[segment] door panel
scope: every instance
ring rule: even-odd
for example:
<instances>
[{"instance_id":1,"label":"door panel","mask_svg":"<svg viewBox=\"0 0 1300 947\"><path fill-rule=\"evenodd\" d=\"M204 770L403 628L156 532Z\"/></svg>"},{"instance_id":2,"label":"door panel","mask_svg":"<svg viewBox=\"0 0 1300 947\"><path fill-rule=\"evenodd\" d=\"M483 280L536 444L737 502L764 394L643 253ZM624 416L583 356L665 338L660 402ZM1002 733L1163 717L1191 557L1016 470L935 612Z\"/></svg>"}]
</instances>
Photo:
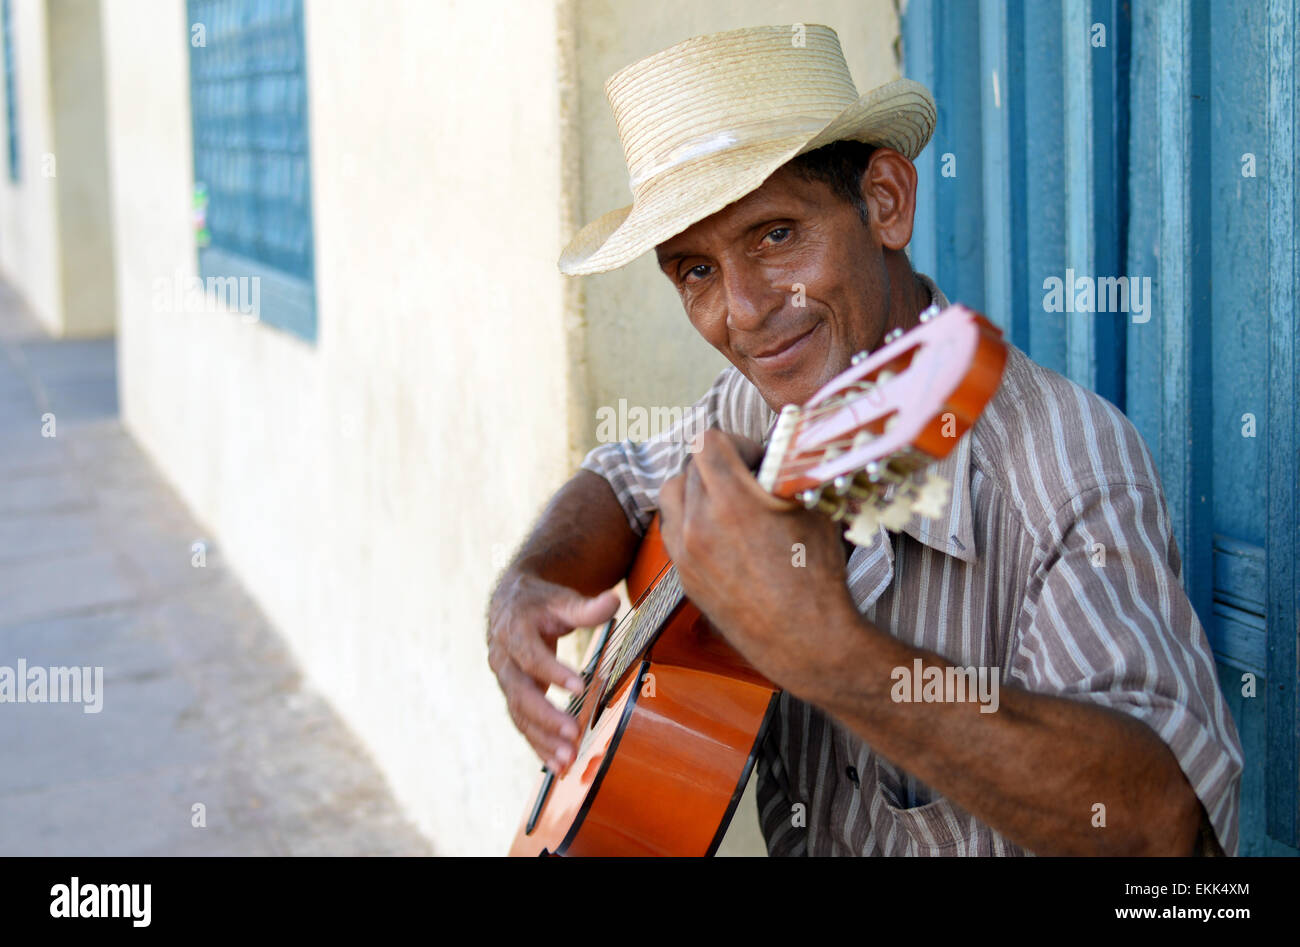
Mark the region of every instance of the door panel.
<instances>
[{"instance_id":1,"label":"door panel","mask_svg":"<svg viewBox=\"0 0 1300 947\"><path fill-rule=\"evenodd\" d=\"M1063 0L1059 5L1007 0L911 0L903 20L904 72L931 87L939 107L935 138L918 162L918 219L911 250L914 267L935 277L951 297L985 309L1031 357L1109 398L1124 410L1150 446L1161 475L1183 564L1183 581L1215 652L1221 685L1238 727L1244 751L1240 853L1300 854L1297 679L1300 591L1300 416L1297 412L1300 262L1297 255L1298 185L1297 0L1221 3L1196 0ZM1151 277L1150 318L1121 313L1057 314L1043 312L1043 280L1071 268L1089 276ZM977 222L984 242L972 251L971 222ZM942 174L944 155L955 157L956 175Z\"/></svg>"}]
</instances>

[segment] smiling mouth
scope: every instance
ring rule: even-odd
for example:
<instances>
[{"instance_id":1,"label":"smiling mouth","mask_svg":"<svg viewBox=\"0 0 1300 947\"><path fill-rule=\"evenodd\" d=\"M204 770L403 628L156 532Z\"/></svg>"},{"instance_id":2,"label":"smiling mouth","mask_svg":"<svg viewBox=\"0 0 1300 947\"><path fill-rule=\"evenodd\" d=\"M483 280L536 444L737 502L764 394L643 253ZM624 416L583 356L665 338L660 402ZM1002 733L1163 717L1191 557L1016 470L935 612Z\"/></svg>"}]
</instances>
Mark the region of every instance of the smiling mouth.
<instances>
[{"instance_id":1,"label":"smiling mouth","mask_svg":"<svg viewBox=\"0 0 1300 947\"><path fill-rule=\"evenodd\" d=\"M777 369L786 367L798 358L806 344L821 325L820 321L800 335L771 347L762 353L751 356L754 362L768 369Z\"/></svg>"}]
</instances>

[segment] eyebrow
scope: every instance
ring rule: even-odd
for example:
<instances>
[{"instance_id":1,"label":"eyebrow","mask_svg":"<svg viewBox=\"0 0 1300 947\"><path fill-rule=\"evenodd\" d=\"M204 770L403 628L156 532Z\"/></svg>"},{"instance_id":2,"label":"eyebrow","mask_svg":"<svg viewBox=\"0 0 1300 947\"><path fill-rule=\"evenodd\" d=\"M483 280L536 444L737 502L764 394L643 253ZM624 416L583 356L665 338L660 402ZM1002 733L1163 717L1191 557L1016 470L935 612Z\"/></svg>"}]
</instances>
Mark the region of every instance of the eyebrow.
<instances>
[{"instance_id":1,"label":"eyebrow","mask_svg":"<svg viewBox=\"0 0 1300 947\"><path fill-rule=\"evenodd\" d=\"M664 255L656 251L659 266L662 269L688 255L686 251L679 251L675 253Z\"/></svg>"}]
</instances>

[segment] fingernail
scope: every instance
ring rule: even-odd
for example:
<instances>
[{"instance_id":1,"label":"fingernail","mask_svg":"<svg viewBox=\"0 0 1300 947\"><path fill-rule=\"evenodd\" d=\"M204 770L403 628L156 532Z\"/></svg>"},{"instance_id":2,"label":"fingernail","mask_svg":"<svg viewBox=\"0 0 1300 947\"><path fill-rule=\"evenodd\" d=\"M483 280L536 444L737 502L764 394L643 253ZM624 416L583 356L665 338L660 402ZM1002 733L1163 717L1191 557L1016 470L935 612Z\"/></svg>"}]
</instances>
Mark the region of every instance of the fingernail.
<instances>
[{"instance_id":1,"label":"fingernail","mask_svg":"<svg viewBox=\"0 0 1300 947\"><path fill-rule=\"evenodd\" d=\"M576 723L569 721L564 724L561 729L562 736L569 740L575 740L578 735Z\"/></svg>"},{"instance_id":2,"label":"fingernail","mask_svg":"<svg viewBox=\"0 0 1300 947\"><path fill-rule=\"evenodd\" d=\"M572 758L572 754L568 747L563 746L558 748L555 754L558 761L561 767L568 764Z\"/></svg>"},{"instance_id":3,"label":"fingernail","mask_svg":"<svg viewBox=\"0 0 1300 947\"><path fill-rule=\"evenodd\" d=\"M580 691L584 688L584 683L582 679L577 677L570 677L566 683L566 687L572 694Z\"/></svg>"}]
</instances>

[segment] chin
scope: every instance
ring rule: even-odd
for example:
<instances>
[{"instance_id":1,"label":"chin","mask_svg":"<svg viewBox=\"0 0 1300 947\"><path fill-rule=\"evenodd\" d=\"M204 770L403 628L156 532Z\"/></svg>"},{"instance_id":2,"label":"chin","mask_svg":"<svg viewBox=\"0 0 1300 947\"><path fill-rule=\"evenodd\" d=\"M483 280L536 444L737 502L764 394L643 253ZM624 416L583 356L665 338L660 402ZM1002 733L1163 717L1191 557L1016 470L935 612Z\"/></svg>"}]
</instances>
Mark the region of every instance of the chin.
<instances>
[{"instance_id":1,"label":"chin","mask_svg":"<svg viewBox=\"0 0 1300 947\"><path fill-rule=\"evenodd\" d=\"M787 403L805 404L815 393L849 367L849 360L845 358L842 367L836 359L828 358L818 368L807 370L801 377L792 379L783 386L785 390L795 396L788 399Z\"/></svg>"},{"instance_id":2,"label":"chin","mask_svg":"<svg viewBox=\"0 0 1300 947\"><path fill-rule=\"evenodd\" d=\"M804 405L819 390L838 373L832 372L811 377L793 378L758 387L765 400L774 411L779 411L786 404Z\"/></svg>"}]
</instances>

